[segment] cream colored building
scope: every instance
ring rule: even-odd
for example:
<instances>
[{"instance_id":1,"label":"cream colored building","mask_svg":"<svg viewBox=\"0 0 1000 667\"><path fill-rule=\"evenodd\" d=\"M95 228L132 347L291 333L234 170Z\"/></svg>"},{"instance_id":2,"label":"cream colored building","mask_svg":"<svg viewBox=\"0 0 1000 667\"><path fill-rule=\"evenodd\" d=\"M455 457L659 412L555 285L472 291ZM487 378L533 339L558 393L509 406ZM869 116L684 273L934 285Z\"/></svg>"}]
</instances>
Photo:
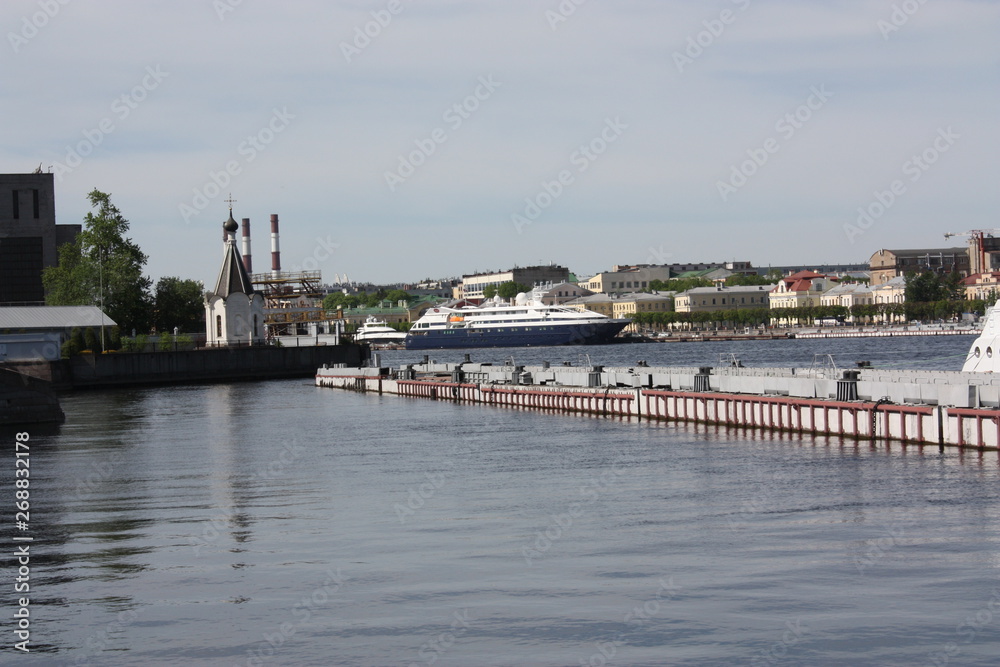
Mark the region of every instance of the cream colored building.
<instances>
[{"instance_id":1,"label":"cream colored building","mask_svg":"<svg viewBox=\"0 0 1000 667\"><path fill-rule=\"evenodd\" d=\"M658 292L654 293L631 293L612 297L612 316L616 319L629 319L640 313L648 313L669 312L673 311L674 298L675 292ZM633 322L624 329L628 331L635 331L639 329Z\"/></svg>"},{"instance_id":2,"label":"cream colored building","mask_svg":"<svg viewBox=\"0 0 1000 667\"><path fill-rule=\"evenodd\" d=\"M821 296L837 284L837 279L832 277L810 271L799 271L783 278L769 294L769 305L770 309L810 307L821 305Z\"/></svg>"},{"instance_id":3,"label":"cream colored building","mask_svg":"<svg viewBox=\"0 0 1000 667\"><path fill-rule=\"evenodd\" d=\"M595 294L590 296L580 297L564 303L565 307L570 307L580 311L589 310L610 317L614 317L613 300L609 295L603 294Z\"/></svg>"},{"instance_id":4,"label":"cream colored building","mask_svg":"<svg viewBox=\"0 0 1000 667\"><path fill-rule=\"evenodd\" d=\"M612 304L612 310L614 318L624 318L636 313L659 312L670 312L674 310L674 292L656 292L654 293L636 293L624 294L613 299Z\"/></svg>"},{"instance_id":5,"label":"cream colored building","mask_svg":"<svg viewBox=\"0 0 1000 667\"><path fill-rule=\"evenodd\" d=\"M561 305L578 298L587 296L591 296L594 293L576 284L567 282L563 282L556 284L538 286L536 290L541 292L541 302L547 305Z\"/></svg>"},{"instance_id":6,"label":"cream colored building","mask_svg":"<svg viewBox=\"0 0 1000 667\"><path fill-rule=\"evenodd\" d=\"M874 303L874 295L871 288L868 285L860 283L844 283L835 286L820 296L820 305L825 306L841 306L849 308L855 305L870 305Z\"/></svg>"},{"instance_id":7,"label":"cream colored building","mask_svg":"<svg viewBox=\"0 0 1000 667\"><path fill-rule=\"evenodd\" d=\"M765 285L761 286L702 287L691 289L676 295L673 309L677 312L697 312L716 311L751 308L769 308L769 293L776 285Z\"/></svg>"},{"instance_id":8,"label":"cream colored building","mask_svg":"<svg viewBox=\"0 0 1000 667\"><path fill-rule=\"evenodd\" d=\"M882 303L891 304L896 303L900 304L905 302L905 276L897 276L881 284L871 288L874 304L878 304Z\"/></svg>"},{"instance_id":9,"label":"cream colored building","mask_svg":"<svg viewBox=\"0 0 1000 667\"><path fill-rule=\"evenodd\" d=\"M820 296L820 306L841 306L848 309L856 305L874 305L874 294L871 287L862 283L843 283L835 286ZM849 313L845 321L854 322L855 318Z\"/></svg>"},{"instance_id":10,"label":"cream colored building","mask_svg":"<svg viewBox=\"0 0 1000 667\"><path fill-rule=\"evenodd\" d=\"M982 300L992 302L996 301L1000 294L1000 272L995 271L993 272L976 274L964 279L961 283L965 290L965 298L969 300Z\"/></svg>"},{"instance_id":11,"label":"cream colored building","mask_svg":"<svg viewBox=\"0 0 1000 667\"><path fill-rule=\"evenodd\" d=\"M470 298L479 299L483 298L483 289L488 286L496 287L507 282L516 282L531 288L538 284L549 283L556 283L568 280L569 272L567 268L555 265L546 265L542 266L516 267L508 271L470 275L462 276L462 283L458 286L456 298Z\"/></svg>"},{"instance_id":12,"label":"cream colored building","mask_svg":"<svg viewBox=\"0 0 1000 667\"><path fill-rule=\"evenodd\" d=\"M623 271L616 271L600 273L587 280L579 282L580 286L595 293L616 294L630 293L634 291L649 289L650 283L654 280L666 281L670 279L672 273L670 267L642 267Z\"/></svg>"}]
</instances>

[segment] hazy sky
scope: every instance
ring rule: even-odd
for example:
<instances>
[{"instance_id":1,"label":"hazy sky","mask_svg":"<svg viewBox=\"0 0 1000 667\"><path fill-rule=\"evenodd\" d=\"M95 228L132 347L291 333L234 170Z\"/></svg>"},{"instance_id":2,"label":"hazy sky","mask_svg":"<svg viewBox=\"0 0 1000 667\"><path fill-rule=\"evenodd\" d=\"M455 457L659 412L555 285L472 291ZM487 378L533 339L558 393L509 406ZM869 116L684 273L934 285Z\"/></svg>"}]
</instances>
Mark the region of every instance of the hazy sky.
<instances>
[{"instance_id":1,"label":"hazy sky","mask_svg":"<svg viewBox=\"0 0 1000 667\"><path fill-rule=\"evenodd\" d=\"M940 247L965 243L942 234L998 225L1000 2L953 0L767 1L575 0L389 0L347 2L236 0L161 1L3 0L0 11L4 31L1 170L16 173L49 168L56 173L57 221L80 223L93 187L109 193L132 225L131 234L149 256L148 273L213 281L221 259L221 227L232 191L235 217L253 220L255 270L269 269L268 214L280 214L283 269L321 269L327 282L345 272L353 281L408 281L553 261L585 275L622 263L751 260L755 265L864 262L880 247Z\"/></svg>"}]
</instances>

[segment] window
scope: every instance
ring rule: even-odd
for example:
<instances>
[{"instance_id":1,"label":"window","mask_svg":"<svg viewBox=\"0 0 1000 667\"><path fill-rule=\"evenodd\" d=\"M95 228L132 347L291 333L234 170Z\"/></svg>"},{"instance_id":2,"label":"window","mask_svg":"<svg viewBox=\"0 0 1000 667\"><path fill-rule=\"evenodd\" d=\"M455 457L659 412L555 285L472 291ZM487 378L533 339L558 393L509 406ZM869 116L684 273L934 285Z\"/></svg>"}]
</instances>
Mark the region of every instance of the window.
<instances>
[{"instance_id":1,"label":"window","mask_svg":"<svg viewBox=\"0 0 1000 667\"><path fill-rule=\"evenodd\" d=\"M222 319L221 315L216 315L216 334L217 338L222 339Z\"/></svg>"},{"instance_id":2,"label":"window","mask_svg":"<svg viewBox=\"0 0 1000 667\"><path fill-rule=\"evenodd\" d=\"M15 189L11 191L12 195L12 219L19 219L19 191Z\"/></svg>"}]
</instances>

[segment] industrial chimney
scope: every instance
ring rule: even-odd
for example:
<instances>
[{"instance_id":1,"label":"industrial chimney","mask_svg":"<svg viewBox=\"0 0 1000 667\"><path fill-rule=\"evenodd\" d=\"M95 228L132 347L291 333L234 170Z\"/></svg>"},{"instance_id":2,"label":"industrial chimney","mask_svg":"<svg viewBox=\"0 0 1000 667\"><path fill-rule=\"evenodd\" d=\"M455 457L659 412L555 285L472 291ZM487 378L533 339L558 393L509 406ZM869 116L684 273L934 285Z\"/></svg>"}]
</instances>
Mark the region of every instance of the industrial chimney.
<instances>
[{"instance_id":1,"label":"industrial chimney","mask_svg":"<svg viewBox=\"0 0 1000 667\"><path fill-rule=\"evenodd\" d=\"M277 214L271 214L270 218L271 228L271 261L272 277L276 278L280 271L279 231L279 222Z\"/></svg>"},{"instance_id":2,"label":"industrial chimney","mask_svg":"<svg viewBox=\"0 0 1000 667\"><path fill-rule=\"evenodd\" d=\"M251 246L250 227L250 218L242 218L242 256L245 269L248 274L252 274Z\"/></svg>"}]
</instances>

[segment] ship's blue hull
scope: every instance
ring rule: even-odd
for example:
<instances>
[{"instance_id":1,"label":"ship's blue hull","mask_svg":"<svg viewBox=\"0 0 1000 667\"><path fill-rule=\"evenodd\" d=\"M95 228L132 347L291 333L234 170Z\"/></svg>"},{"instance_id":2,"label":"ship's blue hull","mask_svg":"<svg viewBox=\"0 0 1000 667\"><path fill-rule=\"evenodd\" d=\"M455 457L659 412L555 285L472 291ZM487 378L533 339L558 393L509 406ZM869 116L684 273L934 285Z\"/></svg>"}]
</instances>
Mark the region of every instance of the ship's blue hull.
<instances>
[{"instance_id":1,"label":"ship's blue hull","mask_svg":"<svg viewBox=\"0 0 1000 667\"><path fill-rule=\"evenodd\" d=\"M611 320L593 324L554 325L542 327L520 326L506 326L498 328L430 330L415 332L411 330L405 341L406 349L442 349L496 347L524 347L566 345L585 345L609 343L628 323L628 321Z\"/></svg>"}]
</instances>

